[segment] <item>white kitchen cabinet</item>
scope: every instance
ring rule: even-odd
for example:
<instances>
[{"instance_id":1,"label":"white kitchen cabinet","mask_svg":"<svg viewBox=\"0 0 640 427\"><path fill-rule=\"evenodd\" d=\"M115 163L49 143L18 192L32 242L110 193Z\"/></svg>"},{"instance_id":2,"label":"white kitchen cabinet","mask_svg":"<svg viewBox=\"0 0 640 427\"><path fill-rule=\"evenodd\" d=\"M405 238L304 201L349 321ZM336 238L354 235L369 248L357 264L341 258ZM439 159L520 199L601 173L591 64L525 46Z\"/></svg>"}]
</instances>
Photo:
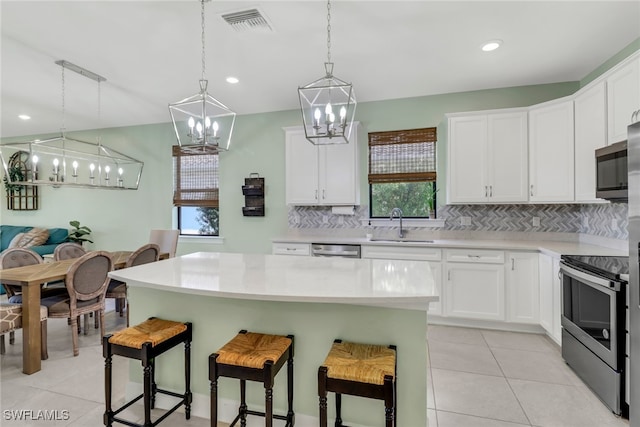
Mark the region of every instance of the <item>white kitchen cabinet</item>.
<instances>
[{"instance_id":1,"label":"white kitchen cabinet","mask_svg":"<svg viewBox=\"0 0 640 427\"><path fill-rule=\"evenodd\" d=\"M507 111L509 112L453 116L449 118L449 132L448 203L495 203L524 202L528 200L527 189L527 116L525 111Z\"/></svg>"},{"instance_id":2,"label":"white kitchen cabinet","mask_svg":"<svg viewBox=\"0 0 640 427\"><path fill-rule=\"evenodd\" d=\"M597 200L595 195L596 181L595 158L595 149L607 146L607 115L605 82L601 81L576 97L574 101L575 141L575 202L589 202Z\"/></svg>"},{"instance_id":3,"label":"white kitchen cabinet","mask_svg":"<svg viewBox=\"0 0 640 427\"><path fill-rule=\"evenodd\" d=\"M539 309L540 324L545 330L548 336L552 338L556 343L561 344L561 297L561 284L559 276L559 259L543 254L539 254Z\"/></svg>"},{"instance_id":4,"label":"white kitchen cabinet","mask_svg":"<svg viewBox=\"0 0 640 427\"><path fill-rule=\"evenodd\" d=\"M361 245L361 257L364 259L381 259L427 261L431 269L437 291L440 296L440 301L429 304L428 315L442 315L442 305L443 301L442 286L442 266L441 262L442 256L442 250L438 248L430 248L408 247L391 246Z\"/></svg>"},{"instance_id":5,"label":"white kitchen cabinet","mask_svg":"<svg viewBox=\"0 0 640 427\"><path fill-rule=\"evenodd\" d=\"M505 300L504 253L497 251L473 250L446 250L445 255L446 261L445 265L444 294L444 315L454 317L505 321Z\"/></svg>"},{"instance_id":6,"label":"white kitchen cabinet","mask_svg":"<svg viewBox=\"0 0 640 427\"><path fill-rule=\"evenodd\" d=\"M538 253L518 252L510 252L507 254L506 269L506 291L509 309L508 314L508 320L512 322L535 324L539 324L539 278Z\"/></svg>"},{"instance_id":7,"label":"white kitchen cabinet","mask_svg":"<svg viewBox=\"0 0 640 427\"><path fill-rule=\"evenodd\" d=\"M574 200L574 127L573 100L566 100L560 101L555 101L532 107L529 113L529 201L534 202L568 202Z\"/></svg>"},{"instance_id":8,"label":"white kitchen cabinet","mask_svg":"<svg viewBox=\"0 0 640 427\"><path fill-rule=\"evenodd\" d=\"M358 125L354 123L355 127L351 133L350 142L346 144L322 145L318 146L314 145L305 138L303 127L295 127L285 128L286 136L285 142L286 196L286 203L290 205L358 205L360 201L360 191L358 167Z\"/></svg>"},{"instance_id":9,"label":"white kitchen cabinet","mask_svg":"<svg viewBox=\"0 0 640 427\"><path fill-rule=\"evenodd\" d=\"M628 63L608 76L606 80L607 85L608 121L608 140L609 144L625 140L627 139L627 127L631 122L631 117L632 113L640 108L640 58L636 57Z\"/></svg>"},{"instance_id":10,"label":"white kitchen cabinet","mask_svg":"<svg viewBox=\"0 0 640 427\"><path fill-rule=\"evenodd\" d=\"M310 248L310 244L306 243L297 243L281 242L276 243L272 243L272 254L277 255L289 255L306 256L310 256L311 252Z\"/></svg>"}]
</instances>

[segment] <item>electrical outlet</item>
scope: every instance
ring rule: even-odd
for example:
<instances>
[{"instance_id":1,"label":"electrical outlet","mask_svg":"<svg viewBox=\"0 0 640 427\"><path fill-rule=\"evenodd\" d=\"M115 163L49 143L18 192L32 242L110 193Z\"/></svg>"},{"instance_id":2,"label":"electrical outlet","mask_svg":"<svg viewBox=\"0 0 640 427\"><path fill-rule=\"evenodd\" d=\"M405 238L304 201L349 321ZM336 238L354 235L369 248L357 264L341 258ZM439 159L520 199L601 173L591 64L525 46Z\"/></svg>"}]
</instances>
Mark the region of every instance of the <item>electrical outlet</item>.
<instances>
[{"instance_id":1,"label":"electrical outlet","mask_svg":"<svg viewBox=\"0 0 640 427\"><path fill-rule=\"evenodd\" d=\"M467 216L462 216L461 219L461 225L464 226L470 226L471 224L471 218Z\"/></svg>"},{"instance_id":2,"label":"electrical outlet","mask_svg":"<svg viewBox=\"0 0 640 427\"><path fill-rule=\"evenodd\" d=\"M540 217L533 217L532 220L532 226L535 227L539 227L540 225Z\"/></svg>"}]
</instances>

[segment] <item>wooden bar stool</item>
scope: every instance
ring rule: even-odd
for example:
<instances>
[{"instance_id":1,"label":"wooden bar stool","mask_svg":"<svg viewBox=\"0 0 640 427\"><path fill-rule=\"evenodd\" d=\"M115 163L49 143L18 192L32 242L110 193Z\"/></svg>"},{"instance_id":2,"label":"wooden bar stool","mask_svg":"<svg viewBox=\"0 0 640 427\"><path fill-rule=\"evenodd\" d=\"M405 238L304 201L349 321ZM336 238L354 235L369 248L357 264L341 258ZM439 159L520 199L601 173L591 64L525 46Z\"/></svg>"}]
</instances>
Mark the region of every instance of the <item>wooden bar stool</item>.
<instances>
[{"instance_id":1,"label":"wooden bar stool","mask_svg":"<svg viewBox=\"0 0 640 427\"><path fill-rule=\"evenodd\" d=\"M286 420L285 427L293 427L295 423L295 417L293 409L293 369L294 339L293 335L284 336L260 334L243 330L214 354L209 355L209 378L211 382L211 427L217 427L218 415L218 380L219 376L239 379L241 404L237 415L229 427L233 427L239 420L242 427L246 426L246 419L247 415L265 416L265 427L272 427L274 419ZM286 416L273 414L272 390L275 377L283 365L287 361L288 399L288 411ZM265 412L260 412L247 409L246 400L246 380L263 382L265 390Z\"/></svg>"},{"instance_id":2,"label":"wooden bar stool","mask_svg":"<svg viewBox=\"0 0 640 427\"><path fill-rule=\"evenodd\" d=\"M392 345L386 346L354 343L335 340L326 359L318 372L318 385L320 420L320 427L327 427L327 392L334 392L336 397L336 414L335 427L343 426L341 416L341 395L343 394L383 400L385 405L385 427L395 427L397 422L396 417L396 347Z\"/></svg>"},{"instance_id":3,"label":"wooden bar stool","mask_svg":"<svg viewBox=\"0 0 640 427\"><path fill-rule=\"evenodd\" d=\"M106 410L104 416L104 424L109 427L115 422L137 427L152 427L157 425L182 405L185 406L186 420L190 419L192 396L190 388L190 359L192 335L192 324L160 319L152 317L140 324L103 337L103 352L105 360L105 398ZM144 370L143 383L143 393L114 411L111 407L112 381L112 355L117 355L140 360ZM179 394L158 388L155 381L155 358L181 343L185 345L185 394ZM175 406L155 421L151 422L151 411L154 407L156 392L182 399ZM144 424L136 424L115 416L142 398L144 398Z\"/></svg>"}]
</instances>

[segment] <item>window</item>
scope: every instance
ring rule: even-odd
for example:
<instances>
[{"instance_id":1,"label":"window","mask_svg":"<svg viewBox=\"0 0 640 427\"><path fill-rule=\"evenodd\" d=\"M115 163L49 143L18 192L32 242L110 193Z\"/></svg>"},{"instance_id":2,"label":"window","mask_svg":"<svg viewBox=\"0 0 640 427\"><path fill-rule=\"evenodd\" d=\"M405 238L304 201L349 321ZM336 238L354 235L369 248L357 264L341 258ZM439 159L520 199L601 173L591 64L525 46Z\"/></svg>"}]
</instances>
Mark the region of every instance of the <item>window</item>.
<instances>
[{"instance_id":1,"label":"window","mask_svg":"<svg viewBox=\"0 0 640 427\"><path fill-rule=\"evenodd\" d=\"M178 146L173 146L174 170L174 190L173 203L178 209L178 227L182 235L196 235L219 236L219 158L217 153L197 151Z\"/></svg>"},{"instance_id":2,"label":"window","mask_svg":"<svg viewBox=\"0 0 640 427\"><path fill-rule=\"evenodd\" d=\"M388 217L392 209L396 207L402 209L404 217L425 218L429 217L431 211L435 211L436 175L436 146L437 135L436 128L425 128L419 129L369 133L369 173L368 177L370 190L370 218Z\"/></svg>"}]
</instances>

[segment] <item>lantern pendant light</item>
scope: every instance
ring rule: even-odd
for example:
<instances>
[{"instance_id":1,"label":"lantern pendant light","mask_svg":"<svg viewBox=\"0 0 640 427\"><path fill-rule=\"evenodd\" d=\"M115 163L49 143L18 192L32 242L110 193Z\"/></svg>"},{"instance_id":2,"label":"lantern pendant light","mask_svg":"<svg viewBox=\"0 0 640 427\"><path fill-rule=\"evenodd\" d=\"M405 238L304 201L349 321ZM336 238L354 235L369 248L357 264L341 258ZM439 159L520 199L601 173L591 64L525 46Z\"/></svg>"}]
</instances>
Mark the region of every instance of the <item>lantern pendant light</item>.
<instances>
[{"instance_id":1,"label":"lantern pendant light","mask_svg":"<svg viewBox=\"0 0 640 427\"><path fill-rule=\"evenodd\" d=\"M331 4L328 0L327 5L327 62L325 62L325 76L306 85L298 88L298 92L306 139L315 145L323 145L348 143L357 104L352 84L337 78L332 74L334 65L331 61Z\"/></svg>"},{"instance_id":2,"label":"lantern pendant light","mask_svg":"<svg viewBox=\"0 0 640 427\"><path fill-rule=\"evenodd\" d=\"M184 149L195 152L212 153L229 150L233 129L235 122L236 113L207 93L208 81L205 77L205 2L210 0L201 0L201 17L202 69L201 80L199 81L200 91L196 94L175 103L168 104L178 144Z\"/></svg>"}]
</instances>

